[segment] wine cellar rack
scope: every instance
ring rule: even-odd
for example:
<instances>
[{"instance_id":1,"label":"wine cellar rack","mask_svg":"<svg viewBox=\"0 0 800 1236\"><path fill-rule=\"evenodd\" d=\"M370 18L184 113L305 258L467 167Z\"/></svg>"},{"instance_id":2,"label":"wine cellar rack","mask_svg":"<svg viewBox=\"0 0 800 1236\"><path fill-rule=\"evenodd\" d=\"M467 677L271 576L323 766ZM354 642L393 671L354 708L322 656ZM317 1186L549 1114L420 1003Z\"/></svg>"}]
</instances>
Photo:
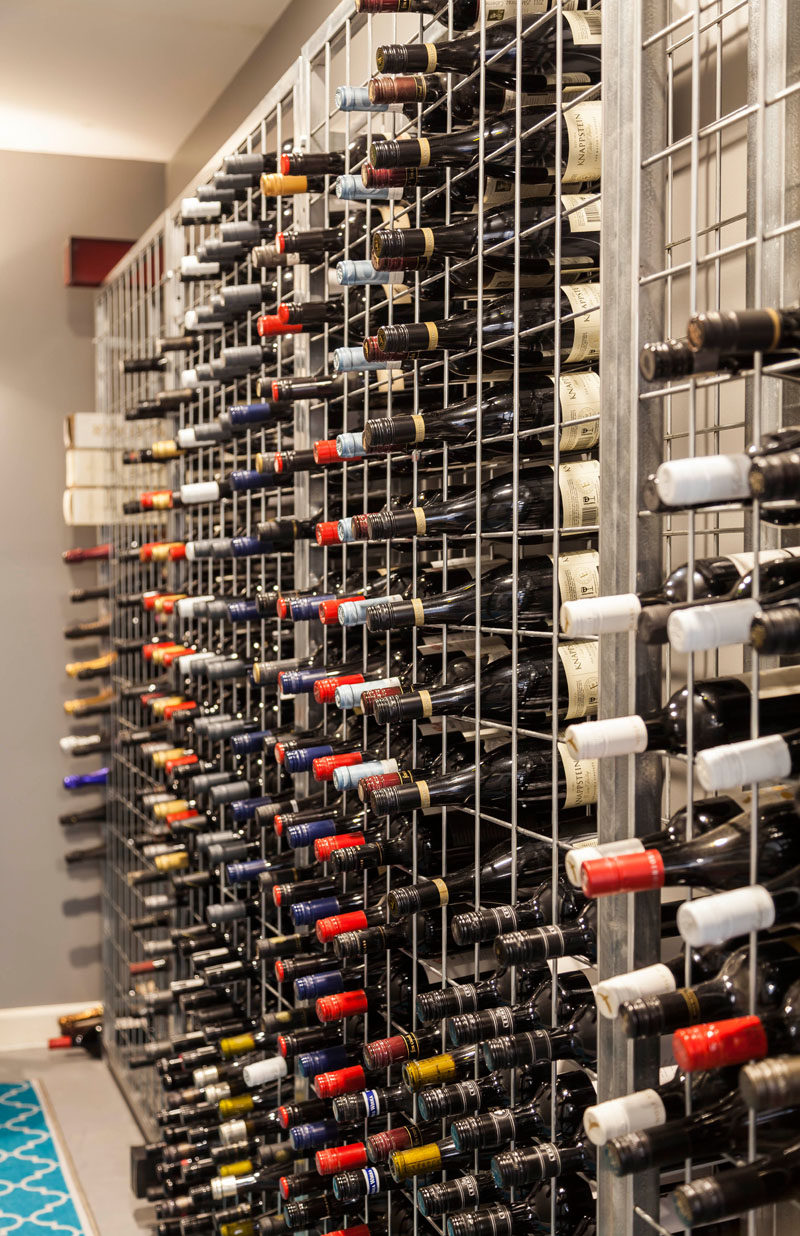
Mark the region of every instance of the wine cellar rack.
<instances>
[{"instance_id":1,"label":"wine cellar rack","mask_svg":"<svg viewBox=\"0 0 800 1236\"><path fill-rule=\"evenodd\" d=\"M552 120L560 136L563 111L603 98L599 520L575 530L559 522L536 538L517 527L474 535L385 542L380 565L388 578L402 553L411 553L412 595L423 566L438 563L445 591L452 568L507 560L515 574L526 557L599 549L599 594L633 593L657 584L674 564L714 552L755 551L779 542L750 509L657 516L641 511L641 485L662 459L740 450L783 422L795 403L790 363L729 377L706 377L656 386L639 377L638 349L649 341L681 335L690 311L742 304L789 304L797 281L797 156L791 142L800 94L798 18L789 0L602 0L603 84L567 93L559 60ZM122 468L122 448L167 437L259 398L256 380L332 371L332 348L358 347L383 288L366 288L366 313L349 321L349 289L338 287L328 262L261 272L246 257L211 280L180 281L181 260L217 231L214 223L183 226L179 198L111 274L97 301L97 408L113 420L119 446L114 452L119 503L145 489L169 489L254 468L257 452L308 450L315 441L359 429L383 388L367 373L351 375L338 401L295 403L292 418L186 455L169 466ZM114 595L147 590L253 598L263 587L357 591L374 581L377 547L354 543L323 548L301 539L279 554L140 564L129 556L132 545L250 535L264 519L336 520L400 500L412 505L425 490L481 485L497 462L479 433L474 452L427 446L405 456L377 454L295 476L293 486L235 492L222 502L120 518L112 529ZM233 153L343 149L361 133L418 133L418 123L400 115L338 111L335 89L369 81L378 44L453 36L430 18L360 15L343 0L284 75L186 191L205 184ZM141 890L126 877L148 866L142 793L158 784L136 748L114 746L110 787L104 923L106 1057L148 1141L156 1138L155 1112L164 1102L153 1070L128 1065L150 1038L166 1039L183 1027L174 1006L161 1012L156 997L140 1028L115 1031L115 1021L148 1006L148 994L192 973L185 961L143 983L130 973L151 934L130 927L144 913ZM422 738L439 741L445 771L455 738L473 744L480 769L480 741L548 744L559 768L559 588L555 571L551 624L531 632L514 615L507 629L482 624L478 586L472 623L413 631L411 663L461 649L474 660L476 715L435 728L415 723L410 768ZM125 422L123 413L227 348L255 346L258 306L222 328L199 332L192 352L168 355L167 373L120 374L118 361L155 354L157 338L182 334L185 315L231 284L273 280L273 300L344 299L344 327L281 337L261 368L209 386L162 421ZM396 633L371 641L363 627L331 628L268 617L241 624L173 615L170 624L141 609L114 607L117 642L164 635L205 648L235 648L242 660L303 658L320 642L333 660L351 661L385 646L388 674ZM703 675L747 669L739 648L698 658L643 648L626 634L599 637L599 717L649 712L684 683ZM649 754L599 762L598 831L600 842L645 835L686 802L691 820L693 749L683 761ZM513 707L506 724L480 718L481 649L502 640L514 659L535 647L552 658L552 723L543 731L525 731ZM598 911L598 963L589 980L647 965L659 958L658 895L605 898ZM598 1157L597 1185L599 1236L669 1232L654 1172L618 1181ZM237 709L266 728L337 726L333 706L274 698L245 679L190 680L212 710L227 714L242 682ZM539 822L512 797L501 817L483 804L477 775L471 805L477 870L482 836L507 836L513 854L523 838L552 844L552 881L568 846L555 771L552 804ZM312 193L278 201L282 225L305 229L348 219L341 259L366 259L379 207ZM655 1084L658 1040L631 1047L615 1023L598 1018L598 1099ZM120 731L149 725L148 712L129 688L143 677L142 657L121 645L113 722ZM451 219L450 171L443 189L418 190L409 207L388 203L389 220L419 226L433 210ZM202 922L206 903L239 899L242 886L226 886L224 862L213 886L185 891L174 924ZM254 754L236 763L225 744L203 751L270 795L278 788L278 767ZM478 947L469 965L448 955L419 959L435 985L482 972ZM260 1008L248 983L249 1016L291 1003L266 962L260 964ZM742 1231L790 1233L799 1220L796 1207L743 1219ZM513 381L516 396L527 382L519 357L526 295L516 264ZM269 206L256 185L227 218L261 220ZM554 510L560 512L561 416L557 398L552 455ZM564 214L555 211L554 287L561 285ZM423 358L404 382L417 411L428 363ZM525 437L516 420L511 445L515 478L525 459ZM553 385L559 391L561 329L556 300ZM462 388L445 366L443 405L461 398ZM264 901L260 935L285 926ZM481 254L475 306L479 320L487 297ZM229 925L234 946L249 940L247 919ZM752 796L754 883L758 836L758 788ZM424 273L407 282L417 305L426 294ZM417 929L415 919L409 952L416 997ZM414 1210L414 1231L443 1230ZM229 809L223 805L212 828L229 827ZM302 1082L289 1076L283 1086L300 1097ZM387 1032L413 1028L387 1016ZM551 962L553 981L572 964ZM561 18L560 0L541 25ZM443 853L449 813L440 814ZM518 176L512 206L521 211ZM753 1125L749 1158L759 1149Z\"/></svg>"}]
</instances>

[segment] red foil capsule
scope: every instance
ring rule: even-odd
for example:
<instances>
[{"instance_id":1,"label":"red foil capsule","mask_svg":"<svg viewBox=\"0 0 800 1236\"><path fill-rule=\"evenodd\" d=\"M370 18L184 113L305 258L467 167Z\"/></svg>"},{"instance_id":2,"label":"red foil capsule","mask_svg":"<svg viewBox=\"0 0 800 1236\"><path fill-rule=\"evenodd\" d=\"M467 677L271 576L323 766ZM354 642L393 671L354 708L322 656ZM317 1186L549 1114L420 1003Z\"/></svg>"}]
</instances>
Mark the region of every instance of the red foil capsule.
<instances>
[{"instance_id":1,"label":"red foil capsule","mask_svg":"<svg viewBox=\"0 0 800 1236\"><path fill-rule=\"evenodd\" d=\"M362 693L359 703L362 711L366 715L372 715L374 711L374 705L377 700L393 696L402 694L402 689L400 686L379 688L368 691Z\"/></svg>"},{"instance_id":2,"label":"red foil capsule","mask_svg":"<svg viewBox=\"0 0 800 1236\"><path fill-rule=\"evenodd\" d=\"M317 544L321 546L340 544L338 526L338 521L322 521L315 526L315 536Z\"/></svg>"},{"instance_id":3,"label":"red foil capsule","mask_svg":"<svg viewBox=\"0 0 800 1236\"><path fill-rule=\"evenodd\" d=\"M316 702L322 704L334 702L336 688L342 684L355 684L362 683L366 680L362 674L350 674L335 678L327 678L319 679L314 683L313 692Z\"/></svg>"},{"instance_id":4,"label":"red foil capsule","mask_svg":"<svg viewBox=\"0 0 800 1236\"><path fill-rule=\"evenodd\" d=\"M359 752L350 752L318 757L312 761L312 774L317 781L328 781L332 780L334 770L338 767L354 766L363 762L363 754Z\"/></svg>"},{"instance_id":5,"label":"red foil capsule","mask_svg":"<svg viewBox=\"0 0 800 1236\"><path fill-rule=\"evenodd\" d=\"M396 786L402 783L399 773L394 772L369 776L359 781L357 789L359 799L363 802L367 802L371 792L380 788Z\"/></svg>"},{"instance_id":6,"label":"red foil capsule","mask_svg":"<svg viewBox=\"0 0 800 1236\"><path fill-rule=\"evenodd\" d=\"M334 850L359 846L365 844L365 839L362 833L349 833L347 834L339 834L332 837L318 838L314 844L315 857L321 862L325 862Z\"/></svg>"},{"instance_id":7,"label":"red foil capsule","mask_svg":"<svg viewBox=\"0 0 800 1236\"><path fill-rule=\"evenodd\" d=\"M318 1098L332 1098L342 1095L357 1092L365 1088L367 1081L367 1076L362 1066L354 1065L339 1070L318 1074L314 1079L313 1088Z\"/></svg>"},{"instance_id":8,"label":"red foil capsule","mask_svg":"<svg viewBox=\"0 0 800 1236\"><path fill-rule=\"evenodd\" d=\"M319 440L313 444L314 461L319 465L342 462L337 452L335 439Z\"/></svg>"},{"instance_id":9,"label":"red foil capsule","mask_svg":"<svg viewBox=\"0 0 800 1236\"><path fill-rule=\"evenodd\" d=\"M623 892L644 891L664 887L665 873L663 861L659 852L655 850L645 850L638 853L605 857L586 861L581 870L582 889L585 895L592 898Z\"/></svg>"},{"instance_id":10,"label":"red foil capsule","mask_svg":"<svg viewBox=\"0 0 800 1236\"><path fill-rule=\"evenodd\" d=\"M405 1061L409 1058L409 1048L406 1039L403 1035L396 1035L384 1039L376 1040L365 1045L363 1049L364 1062L370 1069L388 1067L394 1063Z\"/></svg>"},{"instance_id":11,"label":"red foil capsule","mask_svg":"<svg viewBox=\"0 0 800 1236\"><path fill-rule=\"evenodd\" d=\"M315 1005L318 1021L325 1023L343 1020L350 1016L362 1014L368 1011L368 1002L367 993L363 990L354 990L317 998Z\"/></svg>"},{"instance_id":12,"label":"red foil capsule","mask_svg":"<svg viewBox=\"0 0 800 1236\"><path fill-rule=\"evenodd\" d=\"M327 1176L340 1172L359 1169L367 1165L368 1159L365 1145L362 1141L343 1146L318 1150L315 1155L315 1163L317 1172L322 1176Z\"/></svg>"},{"instance_id":13,"label":"red foil capsule","mask_svg":"<svg viewBox=\"0 0 800 1236\"><path fill-rule=\"evenodd\" d=\"M769 1052L767 1036L760 1018L752 1015L680 1029L673 1034L673 1054L680 1068L687 1072L727 1067L766 1057Z\"/></svg>"},{"instance_id":14,"label":"red foil capsule","mask_svg":"<svg viewBox=\"0 0 800 1236\"><path fill-rule=\"evenodd\" d=\"M315 926L316 935L320 942L327 943L343 932L365 929L368 925L367 915L362 911L355 911L318 920Z\"/></svg>"}]
</instances>

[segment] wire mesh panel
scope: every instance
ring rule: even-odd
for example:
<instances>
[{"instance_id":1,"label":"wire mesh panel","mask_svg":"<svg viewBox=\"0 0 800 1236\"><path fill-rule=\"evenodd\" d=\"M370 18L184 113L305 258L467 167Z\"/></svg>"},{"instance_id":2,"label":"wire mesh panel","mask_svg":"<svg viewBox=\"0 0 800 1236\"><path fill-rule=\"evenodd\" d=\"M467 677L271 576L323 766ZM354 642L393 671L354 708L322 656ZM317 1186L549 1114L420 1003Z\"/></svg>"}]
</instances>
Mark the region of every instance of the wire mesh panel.
<instances>
[{"instance_id":1,"label":"wire mesh panel","mask_svg":"<svg viewBox=\"0 0 800 1236\"><path fill-rule=\"evenodd\" d=\"M604 51L616 68L605 97L608 138L604 182L606 241L604 344L605 396L614 398L605 423L604 458L615 465L603 493L623 487L625 502L608 504L601 527L601 592L681 601L734 595L758 598L763 555L794 539L761 517L745 485L718 496L665 500L665 487L647 480L661 463L697 459L701 487L712 485L716 456L741 459L750 446L793 419L792 359L706 357L652 364L645 380L638 371L639 348L660 340L673 357L684 348L687 318L708 311L782 304L793 299L796 172L791 138L792 108L797 88L795 13L781 3L680 2L631 6L604 3ZM701 638L690 635L690 620L669 629L657 609L639 618L639 642L625 634L601 636L600 716L654 716L665 700L697 699L685 712L685 745L680 754L623 756L603 762L600 779L600 841L651 834L685 809L686 838L696 838L707 825L705 793L696 773L696 753L715 741L704 721L704 683L747 672L752 692L751 737L759 735L759 678L777 663L750 655L748 628ZM600 979L679 955L677 943L659 941L658 894L611 898L600 909ZM669 1197L676 1185L708 1173L709 1166L688 1161L684 1171L661 1174L640 1174L633 1184L613 1177L605 1160L600 1169L599 1227L610 1230L623 1214L637 1231L668 1231L682 1225ZM600 1026L600 1087L604 1098L654 1085L659 1059L656 1039L626 1040L618 1021ZM749 880L756 882L765 834L757 785L732 804L751 814ZM767 1148L743 1116L725 1148L730 1160L746 1163ZM795 1209L749 1214L741 1229L793 1232L798 1217ZM759 943L753 933L744 959L749 986L747 1013L756 1013ZM708 586L719 562L728 563L739 584ZM703 979L687 946L682 982L688 988ZM686 1085L686 1112L693 1111L693 1085ZM662 1063L673 1061L665 1038ZM777 690L793 690L790 677Z\"/></svg>"}]
</instances>

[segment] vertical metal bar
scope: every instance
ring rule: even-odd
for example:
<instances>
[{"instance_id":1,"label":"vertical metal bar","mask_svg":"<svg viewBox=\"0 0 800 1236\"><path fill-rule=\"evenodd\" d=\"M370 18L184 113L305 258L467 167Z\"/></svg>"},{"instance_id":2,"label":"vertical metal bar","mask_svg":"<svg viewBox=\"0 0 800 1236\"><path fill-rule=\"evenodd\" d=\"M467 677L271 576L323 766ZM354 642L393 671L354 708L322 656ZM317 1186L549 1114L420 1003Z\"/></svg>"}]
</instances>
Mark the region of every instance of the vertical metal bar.
<instances>
[{"instance_id":1,"label":"vertical metal bar","mask_svg":"<svg viewBox=\"0 0 800 1236\"><path fill-rule=\"evenodd\" d=\"M660 457L661 431L658 408L639 404L638 348L641 341L660 337L663 320L662 291L657 284L638 291L638 278L662 267L665 200L664 168L642 170L642 157L664 145L666 66L662 49L643 51L643 42L662 23L663 5L654 0L631 6L624 0L603 0L603 222L601 268L603 306L601 336L601 455L600 590L603 595L641 590L657 582L660 556L660 531L655 520L637 521L640 483ZM633 836L653 826L659 811L660 768L656 758L624 757L601 762L599 777L598 829L601 842ZM648 964L657 954L659 938L657 896L605 899L598 907L598 971L601 978ZM658 658L636 646L632 636L600 636L600 718L650 711L659 702ZM598 1030L598 1097L601 1101L653 1083L658 1058L652 1045L630 1048L617 1023L600 1019ZM598 1230L628 1236L642 1225L633 1215L633 1203L657 1215L658 1187L654 1172L638 1177L635 1184L613 1177L600 1158L598 1173Z\"/></svg>"}]
</instances>

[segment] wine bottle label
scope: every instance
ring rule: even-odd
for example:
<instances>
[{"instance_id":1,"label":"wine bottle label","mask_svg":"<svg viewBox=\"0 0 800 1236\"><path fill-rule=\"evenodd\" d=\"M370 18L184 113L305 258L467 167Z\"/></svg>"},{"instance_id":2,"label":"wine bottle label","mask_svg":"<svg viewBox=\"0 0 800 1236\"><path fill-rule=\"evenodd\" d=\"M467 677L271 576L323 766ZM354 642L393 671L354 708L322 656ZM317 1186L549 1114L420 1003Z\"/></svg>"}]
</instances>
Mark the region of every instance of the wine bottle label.
<instances>
[{"instance_id":1,"label":"wine bottle label","mask_svg":"<svg viewBox=\"0 0 800 1236\"><path fill-rule=\"evenodd\" d=\"M759 678L759 698L763 700L774 699L789 695L800 694L800 666L795 666L761 671ZM751 676L748 674L730 675L750 688L752 684Z\"/></svg>"},{"instance_id":2,"label":"wine bottle label","mask_svg":"<svg viewBox=\"0 0 800 1236\"><path fill-rule=\"evenodd\" d=\"M428 258L434 253L435 247L435 242L433 230L428 227L424 227L421 229L424 242L424 257Z\"/></svg>"},{"instance_id":3,"label":"wine bottle label","mask_svg":"<svg viewBox=\"0 0 800 1236\"><path fill-rule=\"evenodd\" d=\"M559 644L558 652L567 682L568 692L568 703L566 715L568 719L585 716L596 711L598 699L599 659L599 645L597 641L576 642Z\"/></svg>"},{"instance_id":4,"label":"wine bottle label","mask_svg":"<svg viewBox=\"0 0 800 1236\"><path fill-rule=\"evenodd\" d=\"M559 555L557 562L557 572L561 602L599 596L599 556L596 550L588 551L578 551Z\"/></svg>"},{"instance_id":5,"label":"wine bottle label","mask_svg":"<svg viewBox=\"0 0 800 1236\"><path fill-rule=\"evenodd\" d=\"M501 205L509 205L513 203L515 197L516 183L512 180L492 176L486 178L486 185L483 201L485 209ZM520 184L520 194L521 200L546 196L544 183ZM471 213L477 213L478 207L476 202ZM549 103L552 107L552 99Z\"/></svg>"},{"instance_id":6,"label":"wine bottle label","mask_svg":"<svg viewBox=\"0 0 800 1236\"><path fill-rule=\"evenodd\" d=\"M560 449L564 451L588 450L596 444L599 438L600 386L599 374L591 372L562 374L559 379L559 400L561 415ZM576 426L568 423L577 420L584 422ZM586 421L586 417L599 417L593 421ZM549 380L555 383L555 378L551 375Z\"/></svg>"},{"instance_id":7,"label":"wine bottle label","mask_svg":"<svg viewBox=\"0 0 800 1236\"><path fill-rule=\"evenodd\" d=\"M433 350L439 347L439 334L437 326L434 322L427 322L423 324L427 327L428 339L427 350Z\"/></svg>"},{"instance_id":8,"label":"wine bottle label","mask_svg":"<svg viewBox=\"0 0 800 1236\"><path fill-rule=\"evenodd\" d=\"M415 433L415 437L414 439L415 445L425 440L425 422L423 417L418 414L412 414L412 421L414 425Z\"/></svg>"},{"instance_id":9,"label":"wine bottle label","mask_svg":"<svg viewBox=\"0 0 800 1236\"><path fill-rule=\"evenodd\" d=\"M380 1097L377 1091L373 1090L367 1090L363 1092L363 1099L367 1118L378 1115L380 1111Z\"/></svg>"},{"instance_id":10,"label":"wine bottle label","mask_svg":"<svg viewBox=\"0 0 800 1236\"><path fill-rule=\"evenodd\" d=\"M414 626L423 626L425 620L423 602L418 598L412 598L410 602L412 606L414 614Z\"/></svg>"},{"instance_id":11,"label":"wine bottle label","mask_svg":"<svg viewBox=\"0 0 800 1236\"><path fill-rule=\"evenodd\" d=\"M759 561L762 565L770 562L782 560L793 557L800 556L800 546L780 549L764 549L760 551ZM754 566L755 556L752 552L745 552L724 555L725 559L732 563L742 577L752 571Z\"/></svg>"},{"instance_id":12,"label":"wine bottle label","mask_svg":"<svg viewBox=\"0 0 800 1236\"><path fill-rule=\"evenodd\" d=\"M598 773L598 762L593 759L574 759L563 742L558 742L558 750L566 783L564 795L564 807L591 805L597 801Z\"/></svg>"},{"instance_id":13,"label":"wine bottle label","mask_svg":"<svg viewBox=\"0 0 800 1236\"><path fill-rule=\"evenodd\" d=\"M405 389L405 378L403 373L394 373L388 369L375 371L375 378L378 386L378 390L383 394L391 388L392 391L403 392Z\"/></svg>"},{"instance_id":14,"label":"wine bottle label","mask_svg":"<svg viewBox=\"0 0 800 1236\"><path fill-rule=\"evenodd\" d=\"M376 1194L381 1191L380 1176L378 1172L375 1168L369 1167L362 1170L362 1174L365 1184L365 1191L368 1196Z\"/></svg>"},{"instance_id":15,"label":"wine bottle label","mask_svg":"<svg viewBox=\"0 0 800 1236\"><path fill-rule=\"evenodd\" d=\"M425 138L418 138L419 150L419 166L423 168L430 166L431 157L429 140ZM435 49L434 54L435 57Z\"/></svg>"},{"instance_id":16,"label":"wine bottle label","mask_svg":"<svg viewBox=\"0 0 800 1236\"><path fill-rule=\"evenodd\" d=\"M434 878L432 882L438 891L440 900L440 906L446 906L449 902L449 891L446 882L440 878ZM424 784L426 783L418 783L418 785Z\"/></svg>"},{"instance_id":17,"label":"wine bottle label","mask_svg":"<svg viewBox=\"0 0 800 1236\"><path fill-rule=\"evenodd\" d=\"M426 690L420 690L418 694L422 710L423 717L427 718L431 716L433 711L433 706L430 693Z\"/></svg>"},{"instance_id":18,"label":"wine bottle label","mask_svg":"<svg viewBox=\"0 0 800 1236\"><path fill-rule=\"evenodd\" d=\"M426 781L418 781L416 785L420 798L420 804L421 808L426 808L430 806L430 793L428 785Z\"/></svg>"},{"instance_id":19,"label":"wine bottle label","mask_svg":"<svg viewBox=\"0 0 800 1236\"><path fill-rule=\"evenodd\" d=\"M602 36L602 16L599 10L581 13L573 12L563 13L570 28L573 44L577 46L591 44L600 44Z\"/></svg>"},{"instance_id":20,"label":"wine bottle label","mask_svg":"<svg viewBox=\"0 0 800 1236\"><path fill-rule=\"evenodd\" d=\"M590 460L564 464L559 467L559 486L563 511L563 527L568 528L586 527L597 524L599 512L600 466L598 460Z\"/></svg>"},{"instance_id":21,"label":"wine bottle label","mask_svg":"<svg viewBox=\"0 0 800 1236\"><path fill-rule=\"evenodd\" d=\"M598 197L593 198L589 195L561 195L562 210L571 212L567 217L567 225L571 231L592 232L601 230L601 203Z\"/></svg>"},{"instance_id":22,"label":"wine bottle label","mask_svg":"<svg viewBox=\"0 0 800 1236\"><path fill-rule=\"evenodd\" d=\"M562 292L566 297L573 313L581 315L573 320L572 325L574 334L572 347L567 357L569 363L598 359L600 346L600 289L598 283L562 285Z\"/></svg>"},{"instance_id":23,"label":"wine bottle label","mask_svg":"<svg viewBox=\"0 0 800 1236\"><path fill-rule=\"evenodd\" d=\"M600 179L602 152L601 132L602 114L600 101L587 101L570 107L563 113L568 139L568 155L562 179L565 183L593 182Z\"/></svg>"},{"instance_id":24,"label":"wine bottle label","mask_svg":"<svg viewBox=\"0 0 800 1236\"><path fill-rule=\"evenodd\" d=\"M491 22L515 18L519 9L523 16L537 16L549 11L553 0L489 0L486 12L486 22ZM575 8L579 0L563 0L563 9Z\"/></svg>"}]
</instances>

